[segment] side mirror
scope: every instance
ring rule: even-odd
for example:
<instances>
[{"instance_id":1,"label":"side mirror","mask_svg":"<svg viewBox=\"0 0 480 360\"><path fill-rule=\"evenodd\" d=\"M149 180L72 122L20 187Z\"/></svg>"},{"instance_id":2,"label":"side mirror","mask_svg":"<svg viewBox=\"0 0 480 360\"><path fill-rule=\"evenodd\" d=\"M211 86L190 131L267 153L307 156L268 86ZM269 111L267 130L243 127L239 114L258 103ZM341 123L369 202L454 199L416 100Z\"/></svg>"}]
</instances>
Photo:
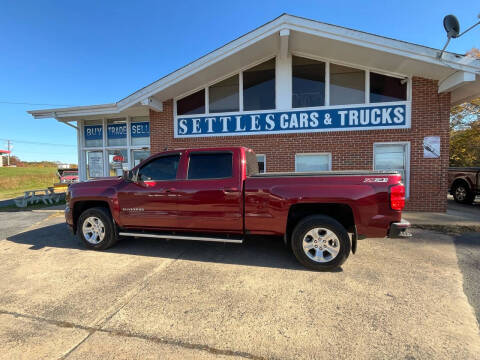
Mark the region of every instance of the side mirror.
<instances>
[{"instance_id":1,"label":"side mirror","mask_svg":"<svg viewBox=\"0 0 480 360\"><path fill-rule=\"evenodd\" d=\"M134 175L133 171L129 170L124 170L123 173L122 178L127 182L133 182L134 180Z\"/></svg>"}]
</instances>

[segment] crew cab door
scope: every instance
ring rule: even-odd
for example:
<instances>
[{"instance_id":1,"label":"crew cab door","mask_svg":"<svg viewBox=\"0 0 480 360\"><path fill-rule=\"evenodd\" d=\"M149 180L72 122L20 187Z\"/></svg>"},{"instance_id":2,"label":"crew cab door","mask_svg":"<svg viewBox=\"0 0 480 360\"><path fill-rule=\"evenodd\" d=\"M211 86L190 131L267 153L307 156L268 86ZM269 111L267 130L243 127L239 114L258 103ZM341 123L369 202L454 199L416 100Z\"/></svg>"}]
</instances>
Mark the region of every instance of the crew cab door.
<instances>
[{"instance_id":1,"label":"crew cab door","mask_svg":"<svg viewBox=\"0 0 480 360\"><path fill-rule=\"evenodd\" d=\"M118 191L118 198L120 210L120 220L122 226L140 227L144 228L146 227L162 229L171 229L177 227L176 216L176 186L177 182L176 178L181 154L177 153L165 154L152 159L147 163L138 169L137 178L134 182L125 183L123 188Z\"/></svg>"},{"instance_id":2,"label":"crew cab door","mask_svg":"<svg viewBox=\"0 0 480 360\"><path fill-rule=\"evenodd\" d=\"M240 150L232 151L197 151L187 152L183 179L179 180L177 186L177 209L178 215L177 220L179 228L194 231L243 233L243 207L242 186L240 166Z\"/></svg>"}]
</instances>

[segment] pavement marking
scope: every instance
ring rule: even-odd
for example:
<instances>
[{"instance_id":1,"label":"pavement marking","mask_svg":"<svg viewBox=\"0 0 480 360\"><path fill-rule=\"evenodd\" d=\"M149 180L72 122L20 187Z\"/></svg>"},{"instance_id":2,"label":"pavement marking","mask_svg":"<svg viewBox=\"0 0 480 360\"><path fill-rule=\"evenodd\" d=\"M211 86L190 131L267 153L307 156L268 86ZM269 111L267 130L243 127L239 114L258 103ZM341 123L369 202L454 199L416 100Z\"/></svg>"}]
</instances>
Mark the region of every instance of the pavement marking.
<instances>
[{"instance_id":1,"label":"pavement marking","mask_svg":"<svg viewBox=\"0 0 480 360\"><path fill-rule=\"evenodd\" d=\"M89 326L82 325L71 322L54 320L32 315L15 312L0 309L0 314L12 316L16 318L22 318L46 323L64 328L74 328L84 330L90 333L86 336L59 359L65 359L92 335L96 332L100 332L116 336L120 336L145 340L160 344L177 346L183 348L204 351L217 355L234 356L255 360L266 360L266 358L262 356L258 356L247 352L221 349L202 344L185 342L171 338L153 336L135 333L123 330L112 330Z\"/></svg>"}]
</instances>

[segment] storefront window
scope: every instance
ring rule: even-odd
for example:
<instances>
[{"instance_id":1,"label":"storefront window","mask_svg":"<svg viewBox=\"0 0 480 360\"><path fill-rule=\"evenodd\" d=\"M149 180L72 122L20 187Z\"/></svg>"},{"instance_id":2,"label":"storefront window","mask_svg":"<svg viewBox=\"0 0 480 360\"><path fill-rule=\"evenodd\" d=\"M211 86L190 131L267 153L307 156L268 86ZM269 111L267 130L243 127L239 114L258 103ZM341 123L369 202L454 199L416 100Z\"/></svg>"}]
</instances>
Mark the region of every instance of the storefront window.
<instances>
[{"instance_id":1,"label":"storefront window","mask_svg":"<svg viewBox=\"0 0 480 360\"><path fill-rule=\"evenodd\" d=\"M235 75L209 87L208 97L209 95L209 112L212 113L230 112L239 110L239 75Z\"/></svg>"},{"instance_id":2,"label":"storefront window","mask_svg":"<svg viewBox=\"0 0 480 360\"><path fill-rule=\"evenodd\" d=\"M321 106L325 105L325 63L318 61L295 56L292 56L292 105L294 108L303 107L308 107Z\"/></svg>"},{"instance_id":3,"label":"storefront window","mask_svg":"<svg viewBox=\"0 0 480 360\"><path fill-rule=\"evenodd\" d=\"M262 110L275 109L275 59L270 60L258 65L243 72L243 96L244 110Z\"/></svg>"},{"instance_id":4,"label":"storefront window","mask_svg":"<svg viewBox=\"0 0 480 360\"><path fill-rule=\"evenodd\" d=\"M103 147L103 125L102 121L90 121L85 123L84 128L84 137L85 147Z\"/></svg>"},{"instance_id":5,"label":"storefront window","mask_svg":"<svg viewBox=\"0 0 480 360\"><path fill-rule=\"evenodd\" d=\"M104 175L103 151L85 151L86 162L86 166L87 178L92 178L103 177Z\"/></svg>"},{"instance_id":6,"label":"storefront window","mask_svg":"<svg viewBox=\"0 0 480 360\"><path fill-rule=\"evenodd\" d=\"M384 102L405 101L407 98L407 81L403 79L388 76L371 72L370 75L370 103Z\"/></svg>"},{"instance_id":7,"label":"storefront window","mask_svg":"<svg viewBox=\"0 0 480 360\"><path fill-rule=\"evenodd\" d=\"M409 147L408 143L376 143L374 146L374 170L391 170L399 172L401 174L402 180L406 188L407 197L409 192Z\"/></svg>"},{"instance_id":8,"label":"storefront window","mask_svg":"<svg viewBox=\"0 0 480 360\"><path fill-rule=\"evenodd\" d=\"M266 171L266 156L262 154L256 154L256 156L258 164L259 169L259 173L265 173Z\"/></svg>"},{"instance_id":9,"label":"storefront window","mask_svg":"<svg viewBox=\"0 0 480 360\"><path fill-rule=\"evenodd\" d=\"M141 116L137 117L132 117L131 120L130 129L131 145L150 145L150 125L148 116Z\"/></svg>"},{"instance_id":10,"label":"storefront window","mask_svg":"<svg viewBox=\"0 0 480 360\"><path fill-rule=\"evenodd\" d=\"M205 90L203 89L183 98L177 101L177 114L180 115L201 114L205 113Z\"/></svg>"},{"instance_id":11,"label":"storefront window","mask_svg":"<svg viewBox=\"0 0 480 360\"><path fill-rule=\"evenodd\" d=\"M318 153L314 154L295 154L295 171L299 172L320 171L327 171L331 170L331 153Z\"/></svg>"},{"instance_id":12,"label":"storefront window","mask_svg":"<svg viewBox=\"0 0 480 360\"><path fill-rule=\"evenodd\" d=\"M127 146L127 127L125 119L121 118L122 119L109 119L107 122L107 146Z\"/></svg>"},{"instance_id":13,"label":"storefront window","mask_svg":"<svg viewBox=\"0 0 480 360\"><path fill-rule=\"evenodd\" d=\"M132 150L131 156L133 163L133 167L137 166L141 162L150 156L150 150L146 149L135 149L137 150Z\"/></svg>"},{"instance_id":14,"label":"storefront window","mask_svg":"<svg viewBox=\"0 0 480 360\"><path fill-rule=\"evenodd\" d=\"M365 102L365 71L357 69L334 64L330 64L330 105L360 104Z\"/></svg>"},{"instance_id":15,"label":"storefront window","mask_svg":"<svg viewBox=\"0 0 480 360\"><path fill-rule=\"evenodd\" d=\"M122 176L124 170L129 170L127 152L126 148L121 150L109 150L108 153L109 172L109 176Z\"/></svg>"}]
</instances>

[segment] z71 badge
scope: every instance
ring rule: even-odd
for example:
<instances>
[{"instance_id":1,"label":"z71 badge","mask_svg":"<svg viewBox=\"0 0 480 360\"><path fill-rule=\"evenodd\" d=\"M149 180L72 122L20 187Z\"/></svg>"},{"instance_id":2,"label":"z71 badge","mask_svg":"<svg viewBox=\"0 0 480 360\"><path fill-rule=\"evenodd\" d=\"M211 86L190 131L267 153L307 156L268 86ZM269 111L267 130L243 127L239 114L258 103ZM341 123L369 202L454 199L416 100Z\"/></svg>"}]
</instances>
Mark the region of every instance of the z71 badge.
<instances>
[{"instance_id":1,"label":"z71 badge","mask_svg":"<svg viewBox=\"0 0 480 360\"><path fill-rule=\"evenodd\" d=\"M363 182L370 183L384 183L388 182L388 178L384 177L380 178L365 178Z\"/></svg>"}]
</instances>

